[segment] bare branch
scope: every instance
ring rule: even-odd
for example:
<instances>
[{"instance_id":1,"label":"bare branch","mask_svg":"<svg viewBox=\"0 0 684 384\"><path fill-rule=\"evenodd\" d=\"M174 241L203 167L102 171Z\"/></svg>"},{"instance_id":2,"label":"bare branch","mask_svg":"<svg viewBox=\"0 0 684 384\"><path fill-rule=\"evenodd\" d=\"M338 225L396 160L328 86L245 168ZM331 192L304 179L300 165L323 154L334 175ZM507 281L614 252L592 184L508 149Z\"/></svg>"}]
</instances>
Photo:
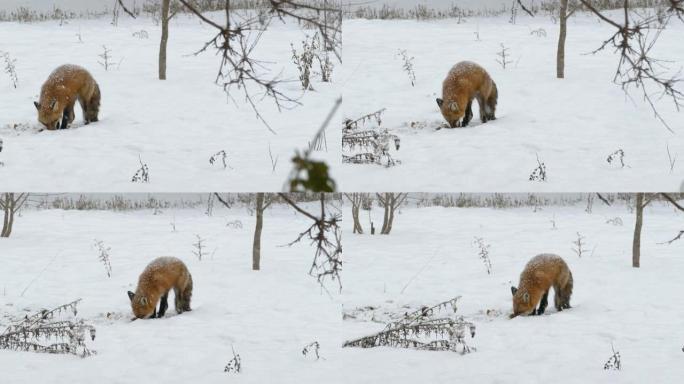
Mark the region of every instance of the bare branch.
<instances>
[{"instance_id":1,"label":"bare branch","mask_svg":"<svg viewBox=\"0 0 684 384\"><path fill-rule=\"evenodd\" d=\"M517 0L517 2L521 7L529 16L533 17L535 16L533 12L526 7L525 6L522 2L521 0Z\"/></svg>"},{"instance_id":2,"label":"bare branch","mask_svg":"<svg viewBox=\"0 0 684 384\"><path fill-rule=\"evenodd\" d=\"M681 230L678 235L672 239L668 241L661 243L658 244L671 244L676 241L680 240L684 235L684 230Z\"/></svg>"},{"instance_id":3,"label":"bare branch","mask_svg":"<svg viewBox=\"0 0 684 384\"><path fill-rule=\"evenodd\" d=\"M675 207L679 210L683 212L684 212L684 206L680 205L675 199L668 194L666 193L661 193L660 195L662 196L668 201Z\"/></svg>"},{"instance_id":4,"label":"bare branch","mask_svg":"<svg viewBox=\"0 0 684 384\"><path fill-rule=\"evenodd\" d=\"M135 20L136 17L133 12L132 12L125 7L127 6L124 5L122 0L118 0L118 3L124 11L126 13Z\"/></svg>"},{"instance_id":5,"label":"bare branch","mask_svg":"<svg viewBox=\"0 0 684 384\"><path fill-rule=\"evenodd\" d=\"M231 208L231 204L229 203L221 197L219 193L214 193L214 195L219 201L221 203L227 208L229 209Z\"/></svg>"},{"instance_id":6,"label":"bare branch","mask_svg":"<svg viewBox=\"0 0 684 384\"><path fill-rule=\"evenodd\" d=\"M679 72L672 76L668 76L664 73L668 68L664 65L664 61L651 56L652 50L672 16L676 16L684 22L684 0L668 0L670 4L668 11L669 15L662 19L657 16L646 16L631 22L629 11L629 0L623 0L624 19L621 23L608 17L595 8L589 0L579 0L587 9L617 30L611 37L607 39L592 53L596 53L611 45L621 54L613 81L621 86L626 93L631 85L641 90L644 99L653 111L656 118L672 133L672 129L659 112L655 104L654 95L650 94L647 88L647 84L653 84L662 90L658 98L666 97L671 98L678 112L684 104L684 93L676 87L682 80Z\"/></svg>"},{"instance_id":7,"label":"bare branch","mask_svg":"<svg viewBox=\"0 0 684 384\"><path fill-rule=\"evenodd\" d=\"M599 193L596 193L597 196L602 202L608 206L611 206L611 203L604 197Z\"/></svg>"},{"instance_id":8,"label":"bare branch","mask_svg":"<svg viewBox=\"0 0 684 384\"><path fill-rule=\"evenodd\" d=\"M313 224L307 229L299 234L297 238L288 244L289 247L305 238L309 239L311 243L316 245L316 250L309 273L311 276L315 276L320 285L325 289L323 282L327 276L338 282L339 289L342 289L341 279L340 274L342 266L342 258L341 231L339 225L341 219L340 214L326 215L325 210L325 193L320 193L320 205L321 213L319 218L300 207L292 200L288 194L282 193L277 194L298 212L312 220Z\"/></svg>"}]
</instances>

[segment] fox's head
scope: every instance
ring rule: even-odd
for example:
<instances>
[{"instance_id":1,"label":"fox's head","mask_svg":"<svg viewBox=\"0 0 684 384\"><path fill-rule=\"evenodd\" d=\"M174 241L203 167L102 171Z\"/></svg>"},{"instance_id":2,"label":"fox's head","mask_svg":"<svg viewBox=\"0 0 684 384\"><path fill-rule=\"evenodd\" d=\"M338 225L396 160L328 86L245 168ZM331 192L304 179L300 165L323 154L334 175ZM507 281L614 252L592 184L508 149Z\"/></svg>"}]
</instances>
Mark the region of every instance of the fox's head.
<instances>
[{"instance_id":1,"label":"fox's head","mask_svg":"<svg viewBox=\"0 0 684 384\"><path fill-rule=\"evenodd\" d=\"M152 317L155 311L156 303L152 303L146 296L141 295L137 295L131 291L127 291L131 304L132 310L136 318L143 319Z\"/></svg>"},{"instance_id":2,"label":"fox's head","mask_svg":"<svg viewBox=\"0 0 684 384\"><path fill-rule=\"evenodd\" d=\"M456 128L461 126L461 120L465 115L466 111L465 105L459 106L459 103L455 100L445 100L438 98L436 100L439 107L443 116L449 124L451 128Z\"/></svg>"},{"instance_id":3,"label":"fox's head","mask_svg":"<svg viewBox=\"0 0 684 384\"><path fill-rule=\"evenodd\" d=\"M532 302L530 295L526 290L520 290L512 285L511 290L513 298L513 312L510 316L511 319L520 315L527 315L531 313L536 308L536 303Z\"/></svg>"},{"instance_id":4,"label":"fox's head","mask_svg":"<svg viewBox=\"0 0 684 384\"><path fill-rule=\"evenodd\" d=\"M55 130L60 128L60 124L63 116L63 112L64 106L60 105L56 98L51 100L51 101L42 103L34 102L35 107L38 111L38 118L39 122L45 126L49 130Z\"/></svg>"}]
</instances>

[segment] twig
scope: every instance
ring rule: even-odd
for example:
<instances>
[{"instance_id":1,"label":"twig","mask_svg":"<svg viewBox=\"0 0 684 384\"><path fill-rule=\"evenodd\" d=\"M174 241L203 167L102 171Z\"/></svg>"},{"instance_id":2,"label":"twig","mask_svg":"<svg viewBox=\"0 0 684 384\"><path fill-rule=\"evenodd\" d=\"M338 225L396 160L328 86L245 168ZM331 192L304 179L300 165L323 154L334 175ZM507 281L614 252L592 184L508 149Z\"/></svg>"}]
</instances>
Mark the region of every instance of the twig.
<instances>
[{"instance_id":1,"label":"twig","mask_svg":"<svg viewBox=\"0 0 684 384\"><path fill-rule=\"evenodd\" d=\"M47 269L54 261L58 255L60 253L57 253L41 271L24 289L21 293L19 297L23 297L25 293L31 286Z\"/></svg>"}]
</instances>

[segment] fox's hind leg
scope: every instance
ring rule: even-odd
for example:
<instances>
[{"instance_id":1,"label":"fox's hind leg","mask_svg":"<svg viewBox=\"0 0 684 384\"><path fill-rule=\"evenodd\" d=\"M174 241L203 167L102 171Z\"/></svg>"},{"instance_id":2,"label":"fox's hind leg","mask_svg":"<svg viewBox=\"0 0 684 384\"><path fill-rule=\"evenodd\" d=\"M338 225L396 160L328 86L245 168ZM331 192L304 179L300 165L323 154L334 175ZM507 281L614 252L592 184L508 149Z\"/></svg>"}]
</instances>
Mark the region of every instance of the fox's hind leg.
<instances>
[{"instance_id":1,"label":"fox's hind leg","mask_svg":"<svg viewBox=\"0 0 684 384\"><path fill-rule=\"evenodd\" d=\"M180 314L183 312L183 294L181 290L177 287L174 287L174 301L176 312Z\"/></svg>"},{"instance_id":2,"label":"fox's hind leg","mask_svg":"<svg viewBox=\"0 0 684 384\"><path fill-rule=\"evenodd\" d=\"M490 120L489 115L487 111L487 102L485 98L480 94L478 94L477 97L479 107L479 111L480 117L482 123L485 123Z\"/></svg>"},{"instance_id":3,"label":"fox's hind leg","mask_svg":"<svg viewBox=\"0 0 684 384\"><path fill-rule=\"evenodd\" d=\"M168 307L168 291L161 297L158 315L159 318L163 317Z\"/></svg>"},{"instance_id":4,"label":"fox's hind leg","mask_svg":"<svg viewBox=\"0 0 684 384\"><path fill-rule=\"evenodd\" d=\"M85 124L89 124L91 122L96 122L99 120L98 118L101 96L99 86L96 84L93 92L89 99L85 99L83 98L79 99L83 110L84 116Z\"/></svg>"},{"instance_id":5,"label":"fox's hind leg","mask_svg":"<svg viewBox=\"0 0 684 384\"><path fill-rule=\"evenodd\" d=\"M183 311L191 311L191 306L190 306L192 295L193 287L193 283L191 275L189 277L189 281L185 289L182 294L183 301L182 303L182 307Z\"/></svg>"},{"instance_id":6,"label":"fox's hind leg","mask_svg":"<svg viewBox=\"0 0 684 384\"><path fill-rule=\"evenodd\" d=\"M559 312L563 310L565 306L564 305L564 300L562 291L559 285L555 285L554 288L555 295L554 299L554 303L555 307Z\"/></svg>"},{"instance_id":7,"label":"fox's hind leg","mask_svg":"<svg viewBox=\"0 0 684 384\"><path fill-rule=\"evenodd\" d=\"M88 120L89 115L88 110L88 105L82 97L81 98L80 96L78 100L82 110L84 118L84 124L87 125L90 123L89 118Z\"/></svg>"},{"instance_id":8,"label":"fox's hind leg","mask_svg":"<svg viewBox=\"0 0 684 384\"><path fill-rule=\"evenodd\" d=\"M496 84L494 83L492 92L489 97L485 102L484 106L484 110L488 120L496 120L496 111L498 100L498 90Z\"/></svg>"}]
</instances>

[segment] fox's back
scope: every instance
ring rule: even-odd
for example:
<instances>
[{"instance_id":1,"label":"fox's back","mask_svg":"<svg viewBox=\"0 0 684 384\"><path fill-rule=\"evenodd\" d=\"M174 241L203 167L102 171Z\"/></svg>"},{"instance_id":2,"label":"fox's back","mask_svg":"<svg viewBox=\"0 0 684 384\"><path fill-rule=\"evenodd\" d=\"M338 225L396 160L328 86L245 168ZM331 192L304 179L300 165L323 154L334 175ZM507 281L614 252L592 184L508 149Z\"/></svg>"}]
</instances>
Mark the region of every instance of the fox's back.
<instances>
[{"instance_id":1,"label":"fox's back","mask_svg":"<svg viewBox=\"0 0 684 384\"><path fill-rule=\"evenodd\" d=\"M79 66L71 64L66 64L58 67L50 74L41 89L41 97L55 92L61 88L74 94L84 87L95 87L95 81L89 72L85 69Z\"/></svg>"},{"instance_id":2,"label":"fox's back","mask_svg":"<svg viewBox=\"0 0 684 384\"><path fill-rule=\"evenodd\" d=\"M180 259L173 257L159 257L148 264L139 277L138 289L148 290L149 289L158 289L167 290L171 287L184 283L190 276L188 269Z\"/></svg>"},{"instance_id":3,"label":"fox's back","mask_svg":"<svg viewBox=\"0 0 684 384\"><path fill-rule=\"evenodd\" d=\"M569 268L565 262L560 256L553 254L541 254L532 258L526 265L520 277L520 286L527 286L533 285L544 290L560 280L568 279L569 275Z\"/></svg>"},{"instance_id":4,"label":"fox's back","mask_svg":"<svg viewBox=\"0 0 684 384\"><path fill-rule=\"evenodd\" d=\"M468 61L463 61L454 65L448 73L447 76L443 82L443 95L451 94L460 90L472 91L473 92L481 87L491 81L489 76L485 69L476 63Z\"/></svg>"}]
</instances>

